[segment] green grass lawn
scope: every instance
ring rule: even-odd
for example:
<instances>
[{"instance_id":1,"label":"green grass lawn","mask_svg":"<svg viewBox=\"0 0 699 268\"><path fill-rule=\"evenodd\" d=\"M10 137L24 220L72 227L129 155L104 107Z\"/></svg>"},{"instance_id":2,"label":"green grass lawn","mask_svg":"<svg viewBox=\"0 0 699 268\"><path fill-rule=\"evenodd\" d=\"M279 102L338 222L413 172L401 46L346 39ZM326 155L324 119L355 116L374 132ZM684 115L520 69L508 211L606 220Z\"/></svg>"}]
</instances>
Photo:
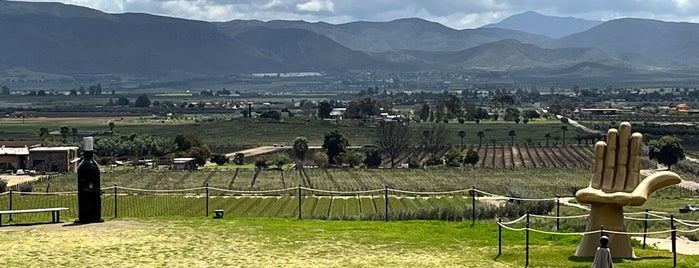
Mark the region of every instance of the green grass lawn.
<instances>
[{"instance_id":1,"label":"green grass lawn","mask_svg":"<svg viewBox=\"0 0 699 268\"><path fill-rule=\"evenodd\" d=\"M167 218L147 220L122 220L86 225L59 224L6 227L0 228L1 262L7 267L101 267L105 266L212 267L463 267L523 267L525 262L524 247L524 232L503 232L503 255L497 256L497 227L494 223L480 222L473 226L467 223L455 223L435 221L371 222L244 218L225 217L219 220L202 218L178 219ZM590 267L592 258L572 258L579 237L541 235L533 233L531 239L529 267ZM669 267L672 263L672 255L669 251L635 248L638 260L615 260L615 267ZM694 267L699 261L699 256L678 255L678 267Z\"/></svg>"}]
</instances>

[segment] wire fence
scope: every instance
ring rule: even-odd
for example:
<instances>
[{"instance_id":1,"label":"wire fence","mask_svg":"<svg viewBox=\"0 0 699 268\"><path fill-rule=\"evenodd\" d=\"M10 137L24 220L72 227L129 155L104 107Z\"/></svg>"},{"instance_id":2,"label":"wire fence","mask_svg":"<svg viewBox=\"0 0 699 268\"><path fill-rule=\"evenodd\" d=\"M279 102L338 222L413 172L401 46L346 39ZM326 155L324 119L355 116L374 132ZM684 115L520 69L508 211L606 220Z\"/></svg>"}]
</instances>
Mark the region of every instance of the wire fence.
<instances>
[{"instance_id":1,"label":"wire fence","mask_svg":"<svg viewBox=\"0 0 699 268\"><path fill-rule=\"evenodd\" d=\"M209 216L215 210L236 216L279 217L334 219L382 220L415 218L420 219L474 220L486 217L476 214L490 203L501 201L551 201L559 198L544 198L540 199L509 197L490 193L476 188L448 191L411 191L387 187L376 189L356 191L333 191L300 186L270 190L232 190L208 186L183 189L162 190L142 189L115 185L102 188L101 200L102 217L106 219L115 218L162 217L175 216L194 217ZM74 219L78 217L78 195L77 191L55 192L27 192L12 190L0 194L0 210L18 210L40 208L65 207L69 209L61 214L67 219ZM4 219L18 223L46 220L47 215L35 214L14 214ZM429 215L418 215L414 213L433 214Z\"/></svg>"},{"instance_id":2,"label":"wire fence","mask_svg":"<svg viewBox=\"0 0 699 268\"><path fill-rule=\"evenodd\" d=\"M529 257L530 245L529 240L530 232L552 235L565 236L585 236L599 234L600 237L606 234L612 234L628 236L642 236L642 248L646 248L646 240L648 235L653 235L670 234L671 245L671 249L673 256L673 263L672 267L675 267L677 262L677 233L694 234L699 231L699 221L676 219L674 215L659 211L651 211L646 208L645 212L640 212L624 213L624 219L631 221L639 221L643 222L643 231L636 232L609 230L605 230L603 225L599 229L576 232L560 232L556 224L556 231L551 231L543 229L532 228L533 223L532 220L537 218L547 220L554 219L558 220L563 219L577 219L588 218L591 214L587 214L564 216L558 216L536 215L527 213L516 219L506 222L498 218L498 251L497 256L502 255L502 233L503 229L518 232L525 232L525 266L529 265ZM655 221L668 223L666 229L655 231L648 231L648 223ZM678 229L676 224L682 225L683 229ZM644 215L643 218L633 217L636 215Z\"/></svg>"}]
</instances>

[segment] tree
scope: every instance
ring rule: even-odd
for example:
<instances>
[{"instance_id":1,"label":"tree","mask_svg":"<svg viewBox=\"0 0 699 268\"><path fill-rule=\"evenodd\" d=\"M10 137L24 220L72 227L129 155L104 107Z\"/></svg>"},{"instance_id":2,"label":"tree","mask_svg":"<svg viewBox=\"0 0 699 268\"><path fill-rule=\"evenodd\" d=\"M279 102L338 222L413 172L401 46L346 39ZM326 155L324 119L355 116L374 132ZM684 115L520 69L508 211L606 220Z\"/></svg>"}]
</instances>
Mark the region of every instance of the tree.
<instances>
[{"instance_id":1,"label":"tree","mask_svg":"<svg viewBox=\"0 0 699 268\"><path fill-rule=\"evenodd\" d=\"M444 158L444 163L446 166L453 167L457 167L459 166L462 159L461 151L455 148L452 148L445 153Z\"/></svg>"},{"instance_id":2,"label":"tree","mask_svg":"<svg viewBox=\"0 0 699 268\"><path fill-rule=\"evenodd\" d=\"M210 161L220 166L221 165L223 165L229 162L229 160L225 155L221 154L212 154L211 157Z\"/></svg>"},{"instance_id":3,"label":"tree","mask_svg":"<svg viewBox=\"0 0 699 268\"><path fill-rule=\"evenodd\" d=\"M364 163L367 168L375 168L381 165L381 159L379 151L375 148L368 149L365 153Z\"/></svg>"},{"instance_id":4,"label":"tree","mask_svg":"<svg viewBox=\"0 0 699 268\"><path fill-rule=\"evenodd\" d=\"M680 160L685 159L684 150L681 144L681 140L675 136L667 135L662 137L659 139L650 141L648 145L649 147L649 158L656 160L661 163L667 166L669 170L672 165L676 164Z\"/></svg>"},{"instance_id":5,"label":"tree","mask_svg":"<svg viewBox=\"0 0 699 268\"><path fill-rule=\"evenodd\" d=\"M566 142L565 135L568 130L567 126L563 125L565 126L561 126L562 136L563 137L562 142L563 146L565 146L565 140Z\"/></svg>"},{"instance_id":6,"label":"tree","mask_svg":"<svg viewBox=\"0 0 699 268\"><path fill-rule=\"evenodd\" d=\"M49 135L50 132L48 128L46 127L41 127L39 131L39 137L43 138Z\"/></svg>"},{"instance_id":7,"label":"tree","mask_svg":"<svg viewBox=\"0 0 699 268\"><path fill-rule=\"evenodd\" d=\"M462 130L458 132L458 136L460 137L460 148L464 148L463 141L466 135L466 132Z\"/></svg>"},{"instance_id":8,"label":"tree","mask_svg":"<svg viewBox=\"0 0 699 268\"><path fill-rule=\"evenodd\" d=\"M474 147L470 147L466 154L464 158L464 163L467 164L471 164L473 167L479 160L479 156L477 152L472 148Z\"/></svg>"},{"instance_id":9,"label":"tree","mask_svg":"<svg viewBox=\"0 0 699 268\"><path fill-rule=\"evenodd\" d=\"M345 150L349 145L348 141L345 138L338 130L333 130L325 134L324 138L324 142L322 148L326 150L326 152L328 159L328 163L333 164L337 164L338 157L340 154L345 152Z\"/></svg>"},{"instance_id":10,"label":"tree","mask_svg":"<svg viewBox=\"0 0 699 268\"><path fill-rule=\"evenodd\" d=\"M326 167L329 161L328 158L327 154L321 151L316 151L312 156L312 158L316 166L321 167Z\"/></svg>"},{"instance_id":11,"label":"tree","mask_svg":"<svg viewBox=\"0 0 699 268\"><path fill-rule=\"evenodd\" d=\"M150 107L151 103L151 102L148 96L144 93L144 94L138 96L136 100L135 101L134 106L137 107L145 108Z\"/></svg>"},{"instance_id":12,"label":"tree","mask_svg":"<svg viewBox=\"0 0 699 268\"><path fill-rule=\"evenodd\" d=\"M68 141L66 140L70 133L70 128L68 126L64 125L60 127L60 133L63 139L63 143L65 143Z\"/></svg>"},{"instance_id":13,"label":"tree","mask_svg":"<svg viewBox=\"0 0 699 268\"><path fill-rule=\"evenodd\" d=\"M420 142L423 147L428 149L429 152L433 155L437 153L444 145L447 138L447 130L445 124L433 124L429 128L425 129L420 137Z\"/></svg>"},{"instance_id":14,"label":"tree","mask_svg":"<svg viewBox=\"0 0 699 268\"><path fill-rule=\"evenodd\" d=\"M73 139L73 143L77 142L76 141L76 137L78 133L78 129L77 128L73 128L72 127L71 132Z\"/></svg>"},{"instance_id":15,"label":"tree","mask_svg":"<svg viewBox=\"0 0 699 268\"><path fill-rule=\"evenodd\" d=\"M511 130L508 132L508 136L512 137L511 138L511 146L514 146L514 137L516 136L516 132L515 130Z\"/></svg>"},{"instance_id":16,"label":"tree","mask_svg":"<svg viewBox=\"0 0 699 268\"><path fill-rule=\"evenodd\" d=\"M192 147L188 150L187 155L188 157L195 158L195 163L200 166L204 166L206 164L206 160L210 158L211 156L211 152L208 147L209 146L203 145L202 146Z\"/></svg>"},{"instance_id":17,"label":"tree","mask_svg":"<svg viewBox=\"0 0 699 268\"><path fill-rule=\"evenodd\" d=\"M478 130L477 135L479 139L479 143L478 147L480 148L481 147L483 138L485 137L485 133L483 131L479 131Z\"/></svg>"},{"instance_id":18,"label":"tree","mask_svg":"<svg viewBox=\"0 0 699 268\"><path fill-rule=\"evenodd\" d=\"M287 154L282 152L281 152L273 154L271 160L271 161L273 165L274 165L281 171L283 166L290 163L292 161L291 160Z\"/></svg>"},{"instance_id":19,"label":"tree","mask_svg":"<svg viewBox=\"0 0 699 268\"><path fill-rule=\"evenodd\" d=\"M306 137L297 137L294 142L293 146L293 150L296 157L303 161L308 150L308 141Z\"/></svg>"},{"instance_id":20,"label":"tree","mask_svg":"<svg viewBox=\"0 0 699 268\"><path fill-rule=\"evenodd\" d=\"M282 187L286 188L283 170L282 167L287 164L288 164L292 161L291 160L287 154L282 152L278 152L280 153L275 153L272 157L271 161L273 165L275 165L280 172L282 184Z\"/></svg>"},{"instance_id":21,"label":"tree","mask_svg":"<svg viewBox=\"0 0 699 268\"><path fill-rule=\"evenodd\" d=\"M396 121L386 122L388 121L381 121L377 128L377 144L379 148L386 156L390 158L392 168L395 167L395 159L409 147L410 139L410 132L408 126Z\"/></svg>"},{"instance_id":22,"label":"tree","mask_svg":"<svg viewBox=\"0 0 699 268\"><path fill-rule=\"evenodd\" d=\"M422 121L426 121L429 119L430 113L430 108L428 104L427 103L423 103L420 110L419 109L418 115Z\"/></svg>"},{"instance_id":23,"label":"tree","mask_svg":"<svg viewBox=\"0 0 699 268\"><path fill-rule=\"evenodd\" d=\"M352 168L361 164L364 160L364 155L358 152L354 151L348 151L342 155L343 160L342 162L346 163Z\"/></svg>"},{"instance_id":24,"label":"tree","mask_svg":"<svg viewBox=\"0 0 699 268\"><path fill-rule=\"evenodd\" d=\"M330 114L332 110L331 104L327 101L326 102L325 100L320 102L318 110L318 116L321 118L330 118Z\"/></svg>"},{"instance_id":25,"label":"tree","mask_svg":"<svg viewBox=\"0 0 699 268\"><path fill-rule=\"evenodd\" d=\"M244 154L242 153L235 153L233 159L233 163L237 165L243 165L244 163Z\"/></svg>"},{"instance_id":26,"label":"tree","mask_svg":"<svg viewBox=\"0 0 699 268\"><path fill-rule=\"evenodd\" d=\"M113 130L115 126L115 123L113 121L109 121L108 125L110 133L111 134L113 134Z\"/></svg>"},{"instance_id":27,"label":"tree","mask_svg":"<svg viewBox=\"0 0 699 268\"><path fill-rule=\"evenodd\" d=\"M125 97L122 96L117 99L116 104L120 106L126 106L128 105L130 101Z\"/></svg>"}]
</instances>

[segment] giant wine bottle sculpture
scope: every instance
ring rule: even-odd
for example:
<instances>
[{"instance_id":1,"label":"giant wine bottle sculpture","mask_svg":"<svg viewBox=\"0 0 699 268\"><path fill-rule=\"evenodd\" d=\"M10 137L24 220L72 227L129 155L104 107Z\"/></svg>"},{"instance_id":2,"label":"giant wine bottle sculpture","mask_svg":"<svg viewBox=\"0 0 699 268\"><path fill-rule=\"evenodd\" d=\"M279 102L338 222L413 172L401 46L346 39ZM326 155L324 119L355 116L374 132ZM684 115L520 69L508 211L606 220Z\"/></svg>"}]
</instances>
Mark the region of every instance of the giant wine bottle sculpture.
<instances>
[{"instance_id":1,"label":"giant wine bottle sculpture","mask_svg":"<svg viewBox=\"0 0 699 268\"><path fill-rule=\"evenodd\" d=\"M93 158L93 137L84 137L84 153L83 158L79 164L77 169L78 185L78 223L89 223L102 222L101 213L101 197L100 174L99 164Z\"/></svg>"}]
</instances>

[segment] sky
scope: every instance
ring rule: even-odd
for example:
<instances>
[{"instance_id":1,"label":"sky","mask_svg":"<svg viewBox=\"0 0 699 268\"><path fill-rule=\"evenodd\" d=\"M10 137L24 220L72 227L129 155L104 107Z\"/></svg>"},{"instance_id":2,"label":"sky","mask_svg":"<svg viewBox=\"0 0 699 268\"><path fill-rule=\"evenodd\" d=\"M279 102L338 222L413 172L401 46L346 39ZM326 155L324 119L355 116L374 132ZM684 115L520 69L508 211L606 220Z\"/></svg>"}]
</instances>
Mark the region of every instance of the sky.
<instances>
[{"instance_id":1,"label":"sky","mask_svg":"<svg viewBox=\"0 0 699 268\"><path fill-rule=\"evenodd\" d=\"M388 21L401 18L416 17L437 22L456 29L476 28L489 23L497 22L509 16L527 11L535 11L546 15L572 17L603 21L626 17L644 18L673 21L699 22L699 1L693 0L56 0L60 2L88 7L111 13L138 12L205 21L227 21L237 19L280 20L304 20L312 22L322 21L335 24L361 20L366 21ZM33 2L46 2L34 0L23 0Z\"/></svg>"}]
</instances>

